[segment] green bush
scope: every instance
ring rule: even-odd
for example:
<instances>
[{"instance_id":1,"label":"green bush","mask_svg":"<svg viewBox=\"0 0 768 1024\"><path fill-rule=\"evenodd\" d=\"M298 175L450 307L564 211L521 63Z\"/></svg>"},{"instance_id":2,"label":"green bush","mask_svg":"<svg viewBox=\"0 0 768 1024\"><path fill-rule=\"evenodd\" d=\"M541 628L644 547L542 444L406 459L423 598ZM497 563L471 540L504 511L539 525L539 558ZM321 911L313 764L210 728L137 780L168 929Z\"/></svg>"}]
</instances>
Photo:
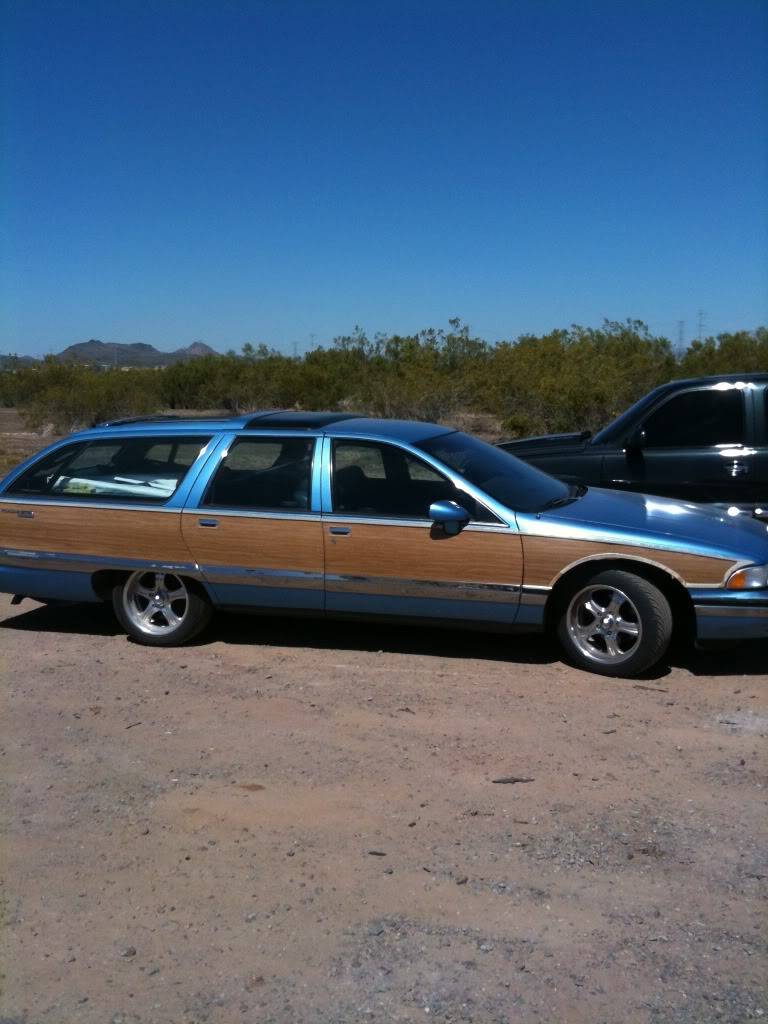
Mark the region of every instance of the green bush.
<instances>
[{"instance_id":1,"label":"green bush","mask_svg":"<svg viewBox=\"0 0 768 1024\"><path fill-rule=\"evenodd\" d=\"M34 368L16 366L0 373L0 403L18 406L32 427L50 425L59 433L120 416L139 415L160 410L227 410L233 413L272 408L351 410L373 415L455 422L473 413L496 422L508 436L599 428L653 387L669 379L715 373L768 371L768 329L741 331L695 342L679 357L666 338L652 335L642 321L604 322L600 329L574 326L541 336L526 335L494 345L472 335L468 326L454 318L446 330L428 329L413 335L378 335L371 339L360 329L299 357L289 357L265 346L245 345L241 353L202 357L161 369L98 369L48 358Z\"/></svg>"}]
</instances>

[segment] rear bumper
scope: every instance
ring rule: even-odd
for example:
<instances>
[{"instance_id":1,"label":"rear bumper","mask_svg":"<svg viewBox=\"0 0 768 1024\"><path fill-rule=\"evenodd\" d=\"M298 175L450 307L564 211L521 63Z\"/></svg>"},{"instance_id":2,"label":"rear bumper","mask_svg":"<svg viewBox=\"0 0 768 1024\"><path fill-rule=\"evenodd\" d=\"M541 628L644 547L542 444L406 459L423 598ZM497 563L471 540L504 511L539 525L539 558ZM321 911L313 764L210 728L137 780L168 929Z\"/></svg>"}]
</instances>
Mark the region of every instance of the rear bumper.
<instances>
[{"instance_id":1,"label":"rear bumper","mask_svg":"<svg viewBox=\"0 0 768 1024\"><path fill-rule=\"evenodd\" d=\"M702 640L719 639L745 639L768 638L768 591L759 591L697 590L689 591L694 602L697 638Z\"/></svg>"},{"instance_id":2,"label":"rear bumper","mask_svg":"<svg viewBox=\"0 0 768 1024\"><path fill-rule=\"evenodd\" d=\"M54 571L32 568L21 568L13 566L0 565L0 592L53 600L95 602L101 600L93 589L91 573L71 571Z\"/></svg>"}]
</instances>

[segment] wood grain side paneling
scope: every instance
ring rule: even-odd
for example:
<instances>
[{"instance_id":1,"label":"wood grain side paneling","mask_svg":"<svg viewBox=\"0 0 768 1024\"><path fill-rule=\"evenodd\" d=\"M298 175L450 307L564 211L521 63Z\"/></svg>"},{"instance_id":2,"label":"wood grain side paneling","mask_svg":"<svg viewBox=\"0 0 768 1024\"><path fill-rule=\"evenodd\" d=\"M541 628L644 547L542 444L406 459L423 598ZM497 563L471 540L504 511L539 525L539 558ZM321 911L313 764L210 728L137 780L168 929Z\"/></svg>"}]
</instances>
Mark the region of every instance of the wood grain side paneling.
<instances>
[{"instance_id":1,"label":"wood grain side paneling","mask_svg":"<svg viewBox=\"0 0 768 1024\"><path fill-rule=\"evenodd\" d=\"M446 537L427 527L408 527L340 522L331 524L327 522L325 528L326 573L331 574L388 577L404 579L509 584L520 585L522 575L522 549L520 536L512 531L488 532L465 530L455 537ZM344 537L329 533L330 525L349 525L350 533Z\"/></svg>"},{"instance_id":2,"label":"wood grain side paneling","mask_svg":"<svg viewBox=\"0 0 768 1024\"><path fill-rule=\"evenodd\" d=\"M0 546L35 551L180 562L188 562L191 556L182 539L179 513L143 509L135 510L39 504L20 504L0 502ZM23 518L18 515L21 510L33 512L33 518Z\"/></svg>"},{"instance_id":3,"label":"wood grain side paneling","mask_svg":"<svg viewBox=\"0 0 768 1024\"><path fill-rule=\"evenodd\" d=\"M322 528L320 521L260 518L243 516L218 516L213 512L205 518L217 519L219 525L213 528L200 526L198 521L201 516L192 512L182 516L182 529L185 542L201 566L225 565L250 568L283 569L319 573L323 573L323 551Z\"/></svg>"},{"instance_id":4,"label":"wood grain side paneling","mask_svg":"<svg viewBox=\"0 0 768 1024\"><path fill-rule=\"evenodd\" d=\"M736 563L731 560L643 547L525 535L523 539L525 562L525 585L551 586L559 575L574 563L596 556L609 557L613 555L643 560L665 566L689 585L721 584L725 576Z\"/></svg>"}]
</instances>

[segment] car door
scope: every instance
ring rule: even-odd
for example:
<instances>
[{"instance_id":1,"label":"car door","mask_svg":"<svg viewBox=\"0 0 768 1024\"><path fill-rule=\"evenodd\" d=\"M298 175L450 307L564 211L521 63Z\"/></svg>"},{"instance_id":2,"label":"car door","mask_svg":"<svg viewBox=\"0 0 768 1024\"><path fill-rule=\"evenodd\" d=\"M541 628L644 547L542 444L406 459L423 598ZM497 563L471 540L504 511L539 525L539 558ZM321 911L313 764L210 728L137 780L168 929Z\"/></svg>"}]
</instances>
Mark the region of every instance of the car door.
<instances>
[{"instance_id":1,"label":"car door","mask_svg":"<svg viewBox=\"0 0 768 1024\"><path fill-rule=\"evenodd\" d=\"M522 545L516 530L503 522L431 464L393 443L339 437L325 439L323 502L323 533L325 556L326 607L329 612L472 620L511 624L517 615L522 579ZM429 520L428 511L432 501L451 499L462 505L470 515L470 523L456 536L449 536Z\"/></svg>"},{"instance_id":2,"label":"car door","mask_svg":"<svg viewBox=\"0 0 768 1024\"><path fill-rule=\"evenodd\" d=\"M319 499L313 500L312 478L316 438L303 435L234 435L220 452L220 458L193 490L182 515L182 534L219 604L233 606L320 611L323 606L323 544Z\"/></svg>"},{"instance_id":3,"label":"car door","mask_svg":"<svg viewBox=\"0 0 768 1024\"><path fill-rule=\"evenodd\" d=\"M755 466L745 399L749 389L726 383L710 386L689 388L666 397L649 411L632 437L625 439L623 448L605 456L603 467L604 485L697 502L739 503L747 499Z\"/></svg>"}]
</instances>

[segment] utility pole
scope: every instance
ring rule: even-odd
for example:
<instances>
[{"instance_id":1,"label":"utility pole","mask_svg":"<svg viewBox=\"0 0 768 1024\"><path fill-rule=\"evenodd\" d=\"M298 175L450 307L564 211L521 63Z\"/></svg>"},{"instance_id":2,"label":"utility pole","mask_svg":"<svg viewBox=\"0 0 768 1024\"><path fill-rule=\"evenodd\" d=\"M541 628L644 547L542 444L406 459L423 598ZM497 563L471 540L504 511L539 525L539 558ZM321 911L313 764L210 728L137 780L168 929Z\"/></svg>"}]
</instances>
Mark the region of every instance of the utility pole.
<instances>
[{"instance_id":1,"label":"utility pole","mask_svg":"<svg viewBox=\"0 0 768 1024\"><path fill-rule=\"evenodd\" d=\"M678 335L678 354L682 355L685 348L685 335L686 321L681 319L677 321Z\"/></svg>"}]
</instances>

